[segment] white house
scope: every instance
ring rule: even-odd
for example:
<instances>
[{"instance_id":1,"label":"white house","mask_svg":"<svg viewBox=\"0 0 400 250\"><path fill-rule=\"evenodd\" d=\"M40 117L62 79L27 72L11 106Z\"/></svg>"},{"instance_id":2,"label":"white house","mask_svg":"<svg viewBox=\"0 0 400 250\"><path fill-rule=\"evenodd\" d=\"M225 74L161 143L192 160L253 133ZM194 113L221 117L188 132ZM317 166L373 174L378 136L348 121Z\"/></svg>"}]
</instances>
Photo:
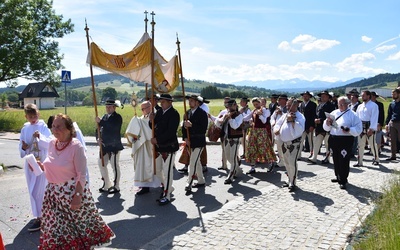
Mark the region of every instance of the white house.
<instances>
[{"instance_id":1,"label":"white house","mask_svg":"<svg viewBox=\"0 0 400 250\"><path fill-rule=\"evenodd\" d=\"M26 104L31 103L36 104L39 109L48 109L55 108L55 98L59 97L58 93L54 87L47 83L29 83L25 88L19 95L19 99L21 103L21 107L22 107Z\"/></svg>"}]
</instances>

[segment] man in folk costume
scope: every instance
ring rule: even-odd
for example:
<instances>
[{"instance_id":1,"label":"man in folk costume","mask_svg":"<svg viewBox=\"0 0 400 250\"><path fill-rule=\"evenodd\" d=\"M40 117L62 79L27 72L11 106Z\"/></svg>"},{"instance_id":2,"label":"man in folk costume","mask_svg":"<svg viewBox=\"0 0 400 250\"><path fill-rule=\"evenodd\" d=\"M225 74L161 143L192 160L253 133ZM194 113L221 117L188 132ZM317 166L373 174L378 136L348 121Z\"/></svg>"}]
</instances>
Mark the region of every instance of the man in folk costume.
<instances>
[{"instance_id":1,"label":"man in folk costume","mask_svg":"<svg viewBox=\"0 0 400 250\"><path fill-rule=\"evenodd\" d=\"M330 113L335 118L329 117L324 121L323 127L326 131L330 131L329 145L331 145L333 158L335 178L330 180L333 182L339 184L341 189L346 189L346 185L348 181L350 157L354 138L360 134L362 130L362 124L356 113L349 108L350 100L346 97L343 96L338 98L338 104L339 108Z\"/></svg>"},{"instance_id":2,"label":"man in folk costume","mask_svg":"<svg viewBox=\"0 0 400 250\"><path fill-rule=\"evenodd\" d=\"M277 94L272 94L270 98L270 102L268 106L268 108L270 111L271 116L269 117L269 121L271 125L271 138L272 144L273 146L275 142L274 141L275 137L273 133L273 125L271 120L272 120L273 115L275 111L278 107L279 106L278 101L279 95Z\"/></svg>"},{"instance_id":3,"label":"man in folk costume","mask_svg":"<svg viewBox=\"0 0 400 250\"><path fill-rule=\"evenodd\" d=\"M151 187L159 187L161 184L160 180L155 176L153 162L153 147L151 143L152 131L149 125L149 115L152 110L151 102L145 101L141 104L141 108L143 115L140 117L134 116L131 120L126 130L125 136L127 139L128 146L132 148L131 156L132 156L134 163L134 186L139 188L137 195L141 195L149 192Z\"/></svg>"},{"instance_id":4,"label":"man in folk costume","mask_svg":"<svg viewBox=\"0 0 400 250\"><path fill-rule=\"evenodd\" d=\"M320 104L317 106L315 124L315 135L313 143L313 157L309 161L314 164L317 162L317 157L323 141L325 140L326 155L324 160L320 163L324 164L329 163L329 156L330 152L328 143L329 133L323 129L323 123L326 118L325 113L331 113L335 109L333 104L329 100L331 95L327 91L323 91L318 94L320 98Z\"/></svg>"},{"instance_id":5,"label":"man in folk costume","mask_svg":"<svg viewBox=\"0 0 400 250\"><path fill-rule=\"evenodd\" d=\"M243 119L244 121L251 120L251 127L249 130L248 138L246 141L246 152L245 156L246 162L250 162L251 168L246 174L251 174L256 172L255 167L256 163L268 163L272 164L276 162L276 157L272 146L271 141L268 137L267 129L265 125L267 119L270 115L269 110L261 106L261 102L259 98L256 97L251 100L255 109L253 110L251 114Z\"/></svg>"},{"instance_id":6,"label":"man in folk costume","mask_svg":"<svg viewBox=\"0 0 400 250\"><path fill-rule=\"evenodd\" d=\"M120 192L120 188L119 184L121 175L119 162L120 152L123 148L121 140L121 135L120 133L122 125L123 120L121 115L116 112L116 107L124 106L117 100L117 101L109 99L105 102L106 108L106 113L101 119L98 117L94 118L99 125L100 129L100 138L97 138L97 132L96 134L96 138L101 146L102 150L104 165L102 165L101 155L98 160L98 163L103 181L103 186L98 190L101 192L107 192L111 194ZM114 178L112 183L110 180L109 175L107 167L109 161L114 173Z\"/></svg>"},{"instance_id":7,"label":"man in folk costume","mask_svg":"<svg viewBox=\"0 0 400 250\"><path fill-rule=\"evenodd\" d=\"M282 115L286 113L287 111L286 105L288 98L286 94L283 94L278 97L278 105L275 109L274 113L272 113L270 120L272 130L273 130L276 123ZM277 166L282 167L284 164L282 146L283 143L279 135L275 135L273 132L273 138L272 140L274 144L271 145L275 145L276 143L279 160L279 162L273 166Z\"/></svg>"},{"instance_id":8,"label":"man in folk costume","mask_svg":"<svg viewBox=\"0 0 400 250\"><path fill-rule=\"evenodd\" d=\"M380 162L379 157L378 147L376 142L376 138L375 134L378 128L378 122L379 110L378 105L371 100L371 92L367 90L362 91L362 98L363 102L358 107L356 113L362 122L362 127L363 129L361 133L358 137L358 163L353 166L358 167L363 167L363 159L366 142L367 141L371 148L372 153L373 157L373 165L379 165Z\"/></svg>"},{"instance_id":9,"label":"man in folk costume","mask_svg":"<svg viewBox=\"0 0 400 250\"><path fill-rule=\"evenodd\" d=\"M298 103L296 98L290 98L287 103L287 108L288 112L281 117L276 123L274 127L274 133L280 136L280 138L283 142L282 148L284 156L285 165L289 181L282 186L288 187L290 192L294 191L296 187L297 174L298 170L297 162L297 158L300 151L301 138L304 131L305 123L305 119L303 115L298 110Z\"/></svg>"},{"instance_id":10,"label":"man in folk costume","mask_svg":"<svg viewBox=\"0 0 400 250\"><path fill-rule=\"evenodd\" d=\"M155 163L156 165L156 174L163 185L163 191L159 200L157 200L160 206L170 203L172 193L174 189L172 185L173 183L173 168L175 160L175 154L179 147L177 136L177 131L180 120L180 116L177 110L172 106L173 99L170 94L161 94L159 98L161 109L157 110L154 119L150 119L149 123L151 127L154 125L154 137L150 139L152 144L155 145L156 157Z\"/></svg>"},{"instance_id":11,"label":"man in folk costume","mask_svg":"<svg viewBox=\"0 0 400 250\"><path fill-rule=\"evenodd\" d=\"M190 155L187 145L185 145L181 156L179 160L180 163L185 164L185 166L177 171L182 174L187 174L188 170ZM209 108L207 104L211 102L207 100L204 97L198 96L199 102L200 100L200 106L198 106L202 109L207 113L209 121L211 120L209 112ZM204 149L201 154L200 159L203 173L208 171L207 166L207 149L205 145Z\"/></svg>"},{"instance_id":12,"label":"man in folk costume","mask_svg":"<svg viewBox=\"0 0 400 250\"><path fill-rule=\"evenodd\" d=\"M223 134L221 143L223 143L225 156L227 160L231 165L229 174L227 178L224 182L226 184L231 184L233 181L233 179L243 172L239 169L240 163L239 152L239 148L241 137L243 137L243 131L242 127L243 119L243 115L238 112L238 106L235 100L230 100L228 103L229 112L225 114L222 118L216 118L216 125L222 128L222 134Z\"/></svg>"},{"instance_id":13,"label":"man in folk costume","mask_svg":"<svg viewBox=\"0 0 400 250\"><path fill-rule=\"evenodd\" d=\"M190 108L185 115L186 115L186 119L184 119L182 130L183 139L186 143L190 150L190 160L188 176L187 183L185 187L185 191L189 194L191 193L193 187L205 187L205 179L203 175L202 168L200 160L200 156L206 144L206 140L205 135L207 130L208 124L208 116L206 112L199 107L200 105L201 99L199 99L197 95L185 96L189 101L189 106ZM196 174L198 182L195 184L193 184L194 177Z\"/></svg>"},{"instance_id":14,"label":"man in folk costume","mask_svg":"<svg viewBox=\"0 0 400 250\"><path fill-rule=\"evenodd\" d=\"M250 100L246 97L242 97L240 101L240 106L239 113L242 114L243 117L247 116L251 113L251 109L248 107L248 103ZM244 122L243 123L243 127L242 125L243 131L243 136L241 140L241 143L243 147L243 154L239 157L243 159L245 156L245 137L250 126L250 122L248 121Z\"/></svg>"},{"instance_id":15,"label":"man in folk costume","mask_svg":"<svg viewBox=\"0 0 400 250\"><path fill-rule=\"evenodd\" d=\"M306 138L307 138L308 146L308 151L310 151L310 157L314 156L313 155L312 150L313 149L314 129L316 116L317 104L310 99L313 97L313 94L308 91L305 92L300 95L302 96L304 101L300 104L300 112L304 115L305 119L305 129L302 136L302 140L300 152L299 157L301 156L301 153L303 149L303 145Z\"/></svg>"},{"instance_id":16,"label":"man in folk costume","mask_svg":"<svg viewBox=\"0 0 400 250\"><path fill-rule=\"evenodd\" d=\"M222 118L228 111L227 104L230 100L230 97L225 97L224 100L224 105L225 109L221 110L217 117L210 115L210 118L214 123L217 118ZM218 170L227 170L227 159L225 157L224 148L222 143L221 142L222 154L222 163L221 167L218 167Z\"/></svg>"},{"instance_id":17,"label":"man in folk costume","mask_svg":"<svg viewBox=\"0 0 400 250\"><path fill-rule=\"evenodd\" d=\"M376 99L379 97L380 97L375 91L371 91L371 101L375 102L378 106L379 113L378 118L378 128L376 132L376 140L378 147L379 154L381 151L381 147L383 146L384 140L382 128L384 124L385 118L384 104ZM370 146L370 150L369 154L372 154L371 148Z\"/></svg>"}]
</instances>

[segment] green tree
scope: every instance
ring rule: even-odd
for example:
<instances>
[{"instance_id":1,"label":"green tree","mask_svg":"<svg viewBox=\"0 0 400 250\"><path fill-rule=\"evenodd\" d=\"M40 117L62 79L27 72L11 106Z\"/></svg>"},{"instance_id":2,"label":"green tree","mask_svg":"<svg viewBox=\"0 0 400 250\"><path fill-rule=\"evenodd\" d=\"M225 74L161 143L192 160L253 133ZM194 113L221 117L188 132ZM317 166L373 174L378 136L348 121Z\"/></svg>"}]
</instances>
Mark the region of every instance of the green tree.
<instances>
[{"instance_id":1,"label":"green tree","mask_svg":"<svg viewBox=\"0 0 400 250\"><path fill-rule=\"evenodd\" d=\"M15 92L8 92L7 94L7 98L9 102L17 102L19 98L17 93Z\"/></svg>"},{"instance_id":2,"label":"green tree","mask_svg":"<svg viewBox=\"0 0 400 250\"><path fill-rule=\"evenodd\" d=\"M207 86L201 90L200 95L208 99L216 99L221 98L222 94L220 90L217 87L213 86Z\"/></svg>"},{"instance_id":3,"label":"green tree","mask_svg":"<svg viewBox=\"0 0 400 250\"><path fill-rule=\"evenodd\" d=\"M114 100L116 99L118 94L116 90L114 89L116 88L108 87L104 89L103 92L102 96L102 100L110 99L114 99Z\"/></svg>"},{"instance_id":4,"label":"green tree","mask_svg":"<svg viewBox=\"0 0 400 250\"><path fill-rule=\"evenodd\" d=\"M73 25L70 19L63 21L63 15L56 15L52 7L54 2L46 0L8 0L0 2L0 72L0 82L4 82L10 87L17 85L17 78L24 78L30 80L42 81L54 84L59 82L59 76L56 76L56 71L62 68L61 62L63 55L59 53L58 43L55 39L64 37L65 35L73 32Z\"/></svg>"}]
</instances>

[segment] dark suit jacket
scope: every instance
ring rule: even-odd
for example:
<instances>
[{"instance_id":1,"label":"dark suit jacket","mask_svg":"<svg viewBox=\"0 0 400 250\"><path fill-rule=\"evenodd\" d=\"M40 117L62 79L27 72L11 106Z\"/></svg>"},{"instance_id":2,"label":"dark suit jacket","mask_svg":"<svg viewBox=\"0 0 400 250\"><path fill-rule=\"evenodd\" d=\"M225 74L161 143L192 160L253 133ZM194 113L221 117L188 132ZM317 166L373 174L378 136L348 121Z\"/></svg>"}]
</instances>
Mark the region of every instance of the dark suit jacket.
<instances>
[{"instance_id":1,"label":"dark suit jacket","mask_svg":"<svg viewBox=\"0 0 400 250\"><path fill-rule=\"evenodd\" d=\"M107 114L104 115L99 123L100 127L102 142L102 147L103 154L105 154L111 152L117 152L123 150L123 146L121 140L121 135L120 133L123 120L121 116L118 113L114 112L109 116L111 117L107 118ZM96 135L97 137L97 132Z\"/></svg>"},{"instance_id":2,"label":"dark suit jacket","mask_svg":"<svg viewBox=\"0 0 400 250\"><path fill-rule=\"evenodd\" d=\"M155 128L155 137L157 140L156 152L176 152L179 148L177 136L177 130L179 125L180 119L180 115L174 107L169 108L164 114L162 108L158 109L155 116L154 120ZM151 127L151 120L150 122L149 122Z\"/></svg>"},{"instance_id":3,"label":"dark suit jacket","mask_svg":"<svg viewBox=\"0 0 400 250\"><path fill-rule=\"evenodd\" d=\"M310 100L306 107L304 102L302 102L300 106L300 110L303 114L305 118L305 131L309 132L308 131L311 126L314 127L315 127L315 121L316 117L317 105L316 103Z\"/></svg>"},{"instance_id":4,"label":"dark suit jacket","mask_svg":"<svg viewBox=\"0 0 400 250\"><path fill-rule=\"evenodd\" d=\"M384 120L384 106L382 102L377 101L375 102L378 106L379 112L378 119L378 123L382 126L383 126L385 118Z\"/></svg>"},{"instance_id":5,"label":"dark suit jacket","mask_svg":"<svg viewBox=\"0 0 400 250\"><path fill-rule=\"evenodd\" d=\"M276 103L270 103L268 108L270 111L271 115L272 115L278 106L278 105L277 101Z\"/></svg>"},{"instance_id":6,"label":"dark suit jacket","mask_svg":"<svg viewBox=\"0 0 400 250\"><path fill-rule=\"evenodd\" d=\"M204 147L206 144L206 138L205 134L207 130L208 126L208 117L206 112L200 108L198 107L194 113L190 116L189 115L190 110L188 110L186 114L192 124L192 126L189 130L190 140L190 147L193 148ZM183 125L182 130L183 139L187 139L187 132L186 127L185 129Z\"/></svg>"},{"instance_id":7,"label":"dark suit jacket","mask_svg":"<svg viewBox=\"0 0 400 250\"><path fill-rule=\"evenodd\" d=\"M323 123L326 118L325 112L330 113L335 109L334 105L330 102L329 101L325 103L318 105L317 110L316 117L317 115L316 119L320 119L320 123L318 124L316 124L315 129L316 133L321 133L326 132L323 128Z\"/></svg>"}]
</instances>

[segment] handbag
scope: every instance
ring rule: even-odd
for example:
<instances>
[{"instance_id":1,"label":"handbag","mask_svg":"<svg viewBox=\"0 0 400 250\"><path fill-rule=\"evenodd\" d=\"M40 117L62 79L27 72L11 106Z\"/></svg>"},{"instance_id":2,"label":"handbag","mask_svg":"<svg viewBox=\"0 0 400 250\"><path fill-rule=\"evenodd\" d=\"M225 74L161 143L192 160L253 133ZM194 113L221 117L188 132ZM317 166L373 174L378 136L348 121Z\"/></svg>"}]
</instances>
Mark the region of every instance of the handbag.
<instances>
[{"instance_id":1,"label":"handbag","mask_svg":"<svg viewBox=\"0 0 400 250\"><path fill-rule=\"evenodd\" d=\"M208 129L207 134L208 139L209 137L209 141L215 142L219 141L218 140L221 136L222 129L217 126L213 123Z\"/></svg>"}]
</instances>

